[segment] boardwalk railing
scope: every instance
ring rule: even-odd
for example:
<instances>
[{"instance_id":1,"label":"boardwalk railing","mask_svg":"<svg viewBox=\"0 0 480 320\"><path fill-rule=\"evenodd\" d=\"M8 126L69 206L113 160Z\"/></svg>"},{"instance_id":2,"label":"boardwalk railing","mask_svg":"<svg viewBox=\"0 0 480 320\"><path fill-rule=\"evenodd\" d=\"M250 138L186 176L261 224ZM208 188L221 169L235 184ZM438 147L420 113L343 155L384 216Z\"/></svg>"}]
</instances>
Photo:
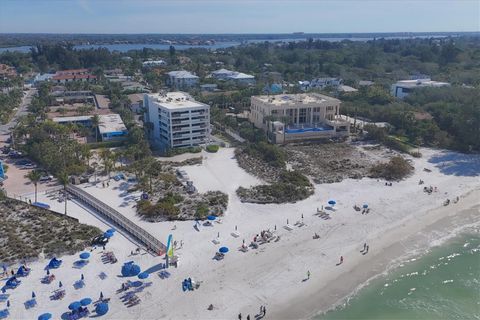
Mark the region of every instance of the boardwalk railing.
<instances>
[{"instance_id":1,"label":"boardwalk railing","mask_svg":"<svg viewBox=\"0 0 480 320\"><path fill-rule=\"evenodd\" d=\"M156 254L161 255L166 252L166 246L152 235L137 225L120 213L114 209L78 187L71 185L67 185L66 190L79 200L87 204L112 222L119 228L120 228L129 234L136 240L145 245L148 250Z\"/></svg>"}]
</instances>

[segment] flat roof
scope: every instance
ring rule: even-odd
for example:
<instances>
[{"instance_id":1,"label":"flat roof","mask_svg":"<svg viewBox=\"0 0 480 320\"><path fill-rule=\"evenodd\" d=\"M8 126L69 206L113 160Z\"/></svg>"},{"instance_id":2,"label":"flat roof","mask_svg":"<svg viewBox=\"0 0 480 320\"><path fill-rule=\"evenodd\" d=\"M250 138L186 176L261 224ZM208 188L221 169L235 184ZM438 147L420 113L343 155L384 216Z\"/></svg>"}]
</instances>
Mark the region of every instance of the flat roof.
<instances>
[{"instance_id":1,"label":"flat roof","mask_svg":"<svg viewBox=\"0 0 480 320\"><path fill-rule=\"evenodd\" d=\"M324 95L316 93L303 93L299 94L286 94L270 95L252 96L255 98L265 103L278 106L286 106L300 103L304 104L308 104L323 103L328 101L338 103L340 103L340 100Z\"/></svg>"},{"instance_id":2,"label":"flat roof","mask_svg":"<svg viewBox=\"0 0 480 320\"><path fill-rule=\"evenodd\" d=\"M100 119L98 128L100 133L101 134L105 133L118 132L123 132L127 131L127 129L122 120L119 114L117 114L111 113L113 114L100 115L99 117Z\"/></svg>"},{"instance_id":3,"label":"flat roof","mask_svg":"<svg viewBox=\"0 0 480 320\"><path fill-rule=\"evenodd\" d=\"M395 85L398 87L406 88L425 87L446 86L450 85L450 83L444 82L433 81L429 79L418 79L416 80L404 80L396 82Z\"/></svg>"},{"instance_id":4,"label":"flat roof","mask_svg":"<svg viewBox=\"0 0 480 320\"><path fill-rule=\"evenodd\" d=\"M52 118L52 121L59 123L66 122L73 122L82 121L86 121L90 120L93 116L91 115L88 115L84 116L72 116L60 117L56 117Z\"/></svg>"},{"instance_id":5,"label":"flat roof","mask_svg":"<svg viewBox=\"0 0 480 320\"><path fill-rule=\"evenodd\" d=\"M158 93L150 94L145 94L152 100L163 107L170 110L179 109L197 108L201 108L210 107L206 104L202 103L195 100L188 94L184 92L176 91L178 92L170 92L162 94Z\"/></svg>"},{"instance_id":6,"label":"flat roof","mask_svg":"<svg viewBox=\"0 0 480 320\"><path fill-rule=\"evenodd\" d=\"M100 95L96 94L95 97L98 104L98 108L103 109L108 109L110 104L110 99L105 95Z\"/></svg>"}]
</instances>

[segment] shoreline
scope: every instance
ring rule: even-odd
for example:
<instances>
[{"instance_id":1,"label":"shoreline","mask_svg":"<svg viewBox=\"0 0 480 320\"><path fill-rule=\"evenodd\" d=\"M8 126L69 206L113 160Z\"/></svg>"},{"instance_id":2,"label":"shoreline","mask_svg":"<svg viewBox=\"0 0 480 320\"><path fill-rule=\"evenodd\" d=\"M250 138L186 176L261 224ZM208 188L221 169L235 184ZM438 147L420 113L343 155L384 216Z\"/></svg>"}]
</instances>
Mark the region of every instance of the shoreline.
<instances>
[{"instance_id":1,"label":"shoreline","mask_svg":"<svg viewBox=\"0 0 480 320\"><path fill-rule=\"evenodd\" d=\"M478 226L480 221L480 188L468 192L460 197L460 202L454 207L455 211L451 210L452 206L442 206L427 211L420 221L411 216L407 221L401 221L390 228L389 232L384 232L385 236L370 239L382 245L373 249L376 253L370 256L369 259L353 263L336 277L321 285L306 289L301 296L296 296L287 303L270 306L272 319L310 319L318 317L347 303L349 299L353 297L373 280L392 271L408 258L423 256L432 248L440 245L470 228ZM356 252L348 252L353 255ZM351 260L360 260L360 258Z\"/></svg>"}]
</instances>

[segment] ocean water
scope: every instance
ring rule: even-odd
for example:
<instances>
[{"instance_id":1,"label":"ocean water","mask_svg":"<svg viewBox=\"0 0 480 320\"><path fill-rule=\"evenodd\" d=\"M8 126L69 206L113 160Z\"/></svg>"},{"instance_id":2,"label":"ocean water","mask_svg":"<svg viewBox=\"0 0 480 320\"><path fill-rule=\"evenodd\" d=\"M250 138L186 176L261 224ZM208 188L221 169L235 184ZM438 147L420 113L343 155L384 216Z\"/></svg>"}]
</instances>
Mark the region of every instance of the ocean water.
<instances>
[{"instance_id":1,"label":"ocean water","mask_svg":"<svg viewBox=\"0 0 480 320\"><path fill-rule=\"evenodd\" d=\"M384 320L397 319L427 319L438 320L442 319L455 320L480 319L480 234L466 234L455 238L438 247L433 248L430 252L423 256L410 259L384 276L377 278L361 290L343 306L314 318L323 320L344 319L380 319Z\"/></svg>"}]
</instances>

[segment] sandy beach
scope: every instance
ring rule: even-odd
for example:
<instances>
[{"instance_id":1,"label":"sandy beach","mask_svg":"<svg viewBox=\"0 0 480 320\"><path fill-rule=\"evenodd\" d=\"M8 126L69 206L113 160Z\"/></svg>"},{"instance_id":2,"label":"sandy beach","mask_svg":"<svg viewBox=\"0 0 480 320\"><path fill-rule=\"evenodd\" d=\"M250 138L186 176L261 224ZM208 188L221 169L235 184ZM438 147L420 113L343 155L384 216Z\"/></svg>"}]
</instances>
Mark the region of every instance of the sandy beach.
<instances>
[{"instance_id":1,"label":"sandy beach","mask_svg":"<svg viewBox=\"0 0 480 320\"><path fill-rule=\"evenodd\" d=\"M103 319L233 319L241 312L244 318L249 314L253 319L262 304L267 307L267 319L307 319L338 304L369 279L387 270L408 255L423 252L443 238L480 221L480 156L458 154L440 150L422 149L423 158L411 158L415 173L403 181L386 186L384 181L366 178L359 180L348 179L338 183L316 185L314 195L303 201L291 204L258 205L240 202L234 191L240 186L248 187L263 182L240 169L234 160L234 149L221 149L217 154L204 154L203 164L183 167L199 191L220 190L230 195L228 209L220 223L195 231L193 221L151 223L141 220L135 213L134 205L140 193L127 193L128 183L111 181L109 187L103 188L101 183L83 185L84 190L96 196L164 242L170 233L179 244L176 251L180 259L179 268L169 268L172 276L164 281L152 271L148 281L153 284L138 294L142 301L140 305L127 308L115 292L126 279L118 278L122 262L133 260L145 270L154 270L164 259L146 254L129 256L136 246L120 234L116 235L106 248L114 252L120 262L114 265L101 263L101 248L94 250L90 263L80 271L71 267L77 256L65 256L57 278L67 283L67 296L61 301L49 301L48 296L56 284L47 286L39 283L47 259L31 263L32 273L16 290L10 291L11 315L13 319L31 319L46 311L52 312L57 319L67 310L68 303L85 296L97 298L100 291L111 298L111 310ZM244 239L248 245L255 235L268 228L280 237L280 241L263 244L257 249L250 248L247 252L237 251ZM72 201L69 214L83 222L96 225L105 231L109 226L80 206ZM200 289L190 292L182 292L181 282L189 276L201 282ZM41 297L37 308L26 310L22 305L33 289ZM317 208L325 208L330 199L336 199L336 206L327 211L332 219L325 220L316 215ZM81 272L85 274L87 286L80 290L73 290L70 283L79 277ZM53 210L63 212L63 204L40 194L39 201L51 203ZM227 246L230 250L221 262L212 259L219 246ZM356 205L368 204L370 212L364 215L352 208ZM422 191L424 186L436 187L437 191L428 194ZM363 256L360 252L365 242L370 246L369 253ZM459 201L443 207L444 200L457 198ZM109 274L107 280L98 280L99 271ZM340 256L344 257L344 263L337 266ZM287 221L293 230L286 230ZM321 239L312 239L315 232ZM206 310L211 303L214 310ZM312 275L306 280L308 270ZM426 182L419 186L419 179ZM236 231L238 236L231 236Z\"/></svg>"}]
</instances>

